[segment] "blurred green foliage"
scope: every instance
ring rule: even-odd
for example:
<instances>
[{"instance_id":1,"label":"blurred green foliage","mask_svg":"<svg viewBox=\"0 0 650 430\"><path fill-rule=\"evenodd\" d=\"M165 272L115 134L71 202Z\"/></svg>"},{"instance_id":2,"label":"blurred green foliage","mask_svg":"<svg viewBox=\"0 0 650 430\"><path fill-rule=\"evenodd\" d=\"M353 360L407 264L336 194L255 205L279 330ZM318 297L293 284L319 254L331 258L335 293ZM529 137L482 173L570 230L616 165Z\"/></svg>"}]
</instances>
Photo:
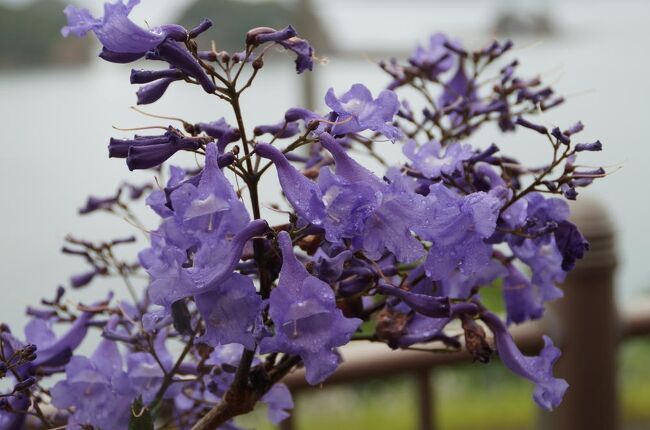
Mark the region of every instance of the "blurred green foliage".
<instances>
[{"instance_id":1,"label":"blurred green foliage","mask_svg":"<svg viewBox=\"0 0 650 430\"><path fill-rule=\"evenodd\" d=\"M536 430L539 410L532 400L532 384L513 375L498 362L494 362L487 365L473 364L439 368L433 373L432 382L435 392L435 415L439 429L445 430ZM371 381L346 387L337 386L321 390L315 389L297 396L297 428L301 430L329 430L333 428L364 430L392 430L417 428L417 404L415 383L407 377ZM650 354L650 339L628 341L622 345L619 363L620 374L620 399L625 423L650 426L650 369L648 365ZM255 413L240 420L245 427L260 430L269 430L274 428L265 421L265 406L260 406Z\"/></svg>"},{"instance_id":2,"label":"blurred green foliage","mask_svg":"<svg viewBox=\"0 0 650 430\"><path fill-rule=\"evenodd\" d=\"M58 0L40 0L20 7L12 7L0 5L0 67L7 68L30 67L53 64L74 64L86 61L89 55L89 42L75 38L64 39L60 34L60 29L66 23L63 11L66 4Z\"/></svg>"}]
</instances>

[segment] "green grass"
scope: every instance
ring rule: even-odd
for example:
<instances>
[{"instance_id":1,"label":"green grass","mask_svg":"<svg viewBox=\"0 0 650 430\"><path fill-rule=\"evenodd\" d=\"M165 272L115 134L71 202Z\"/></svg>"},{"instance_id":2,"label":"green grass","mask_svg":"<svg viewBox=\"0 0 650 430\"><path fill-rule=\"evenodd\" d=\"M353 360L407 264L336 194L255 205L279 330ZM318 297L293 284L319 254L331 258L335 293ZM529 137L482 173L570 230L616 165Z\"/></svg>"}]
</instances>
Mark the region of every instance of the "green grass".
<instances>
[{"instance_id":1,"label":"green grass","mask_svg":"<svg viewBox=\"0 0 650 430\"><path fill-rule=\"evenodd\" d=\"M498 361L488 365L465 365L437 369L431 379L435 392L435 414L438 426L442 430L520 430L535 429L539 411L531 398L533 385L512 375ZM297 430L325 430L338 429L365 430L395 430L416 428L417 407L416 391L413 381L405 377L370 382L344 387L330 387L321 390L316 389L300 394L296 400ZM627 342L622 348L619 359L620 377L621 408L625 421L650 423L650 339ZM265 421L265 407L261 406L255 413L238 421L246 428L261 430L270 430L274 428Z\"/></svg>"}]
</instances>

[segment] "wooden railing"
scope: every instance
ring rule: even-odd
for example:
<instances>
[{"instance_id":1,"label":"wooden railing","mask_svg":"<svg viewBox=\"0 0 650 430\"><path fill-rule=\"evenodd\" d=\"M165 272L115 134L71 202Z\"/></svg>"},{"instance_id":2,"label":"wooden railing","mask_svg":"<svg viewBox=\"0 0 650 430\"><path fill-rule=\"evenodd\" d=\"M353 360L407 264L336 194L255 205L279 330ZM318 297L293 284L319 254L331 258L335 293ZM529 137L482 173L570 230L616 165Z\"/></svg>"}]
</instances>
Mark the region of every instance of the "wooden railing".
<instances>
[{"instance_id":1,"label":"wooden railing","mask_svg":"<svg viewBox=\"0 0 650 430\"><path fill-rule=\"evenodd\" d=\"M540 428L558 430L619 430L619 420L617 386L617 350L621 341L637 336L650 335L650 303L640 304L618 310L614 296L614 281L617 259L613 224L603 207L591 200L584 199L573 207L573 219L590 242L590 251L569 276L563 288L566 296L551 306L543 320L513 327L511 331L519 347L526 353L537 353L542 345L541 337L543 333L549 334L564 353L556 365L556 374L568 380L570 387L561 406L551 413L541 415ZM430 373L436 367L472 361L467 351L441 354L412 351L391 351L384 344L356 343L340 349L344 360L337 371L318 389L325 390L330 386L400 375L409 375L417 381L418 415L418 430L431 430L435 429L434 400L430 383ZM296 397L306 390L314 389L305 382L303 370L298 370L284 379ZM280 425L282 430L293 430L295 419L291 418Z\"/></svg>"}]
</instances>

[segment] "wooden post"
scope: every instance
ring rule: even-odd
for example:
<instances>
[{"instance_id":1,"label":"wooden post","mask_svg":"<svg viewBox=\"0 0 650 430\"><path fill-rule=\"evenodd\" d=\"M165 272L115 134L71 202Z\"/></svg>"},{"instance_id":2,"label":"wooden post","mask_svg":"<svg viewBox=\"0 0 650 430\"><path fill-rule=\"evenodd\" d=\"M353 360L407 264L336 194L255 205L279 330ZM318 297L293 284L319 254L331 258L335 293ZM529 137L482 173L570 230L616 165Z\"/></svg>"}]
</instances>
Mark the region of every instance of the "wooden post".
<instances>
[{"instance_id":1,"label":"wooden post","mask_svg":"<svg viewBox=\"0 0 650 430\"><path fill-rule=\"evenodd\" d=\"M417 400L418 406L418 430L434 430L433 415L434 398L433 398L430 380L430 369L422 369L414 374L415 376L417 387L416 394L418 398Z\"/></svg>"},{"instance_id":2,"label":"wooden post","mask_svg":"<svg viewBox=\"0 0 650 430\"><path fill-rule=\"evenodd\" d=\"M293 411L291 411L291 415L279 424L279 429L282 430L295 430L295 422L294 418L295 412L295 407ZM295 401L295 397L294 395L294 399Z\"/></svg>"},{"instance_id":3,"label":"wooden post","mask_svg":"<svg viewBox=\"0 0 650 430\"><path fill-rule=\"evenodd\" d=\"M563 354L556 366L556 374L566 379L570 386L561 406L543 421L550 424L544 428L556 430L619 430L618 400L616 378L616 360L619 329L614 294L614 277L617 260L616 256L613 226L604 207L588 199L583 199L573 206L573 219L590 243L590 251L569 275L563 288L565 296L555 304L554 309L559 320L554 324L559 330L559 343Z\"/></svg>"}]
</instances>

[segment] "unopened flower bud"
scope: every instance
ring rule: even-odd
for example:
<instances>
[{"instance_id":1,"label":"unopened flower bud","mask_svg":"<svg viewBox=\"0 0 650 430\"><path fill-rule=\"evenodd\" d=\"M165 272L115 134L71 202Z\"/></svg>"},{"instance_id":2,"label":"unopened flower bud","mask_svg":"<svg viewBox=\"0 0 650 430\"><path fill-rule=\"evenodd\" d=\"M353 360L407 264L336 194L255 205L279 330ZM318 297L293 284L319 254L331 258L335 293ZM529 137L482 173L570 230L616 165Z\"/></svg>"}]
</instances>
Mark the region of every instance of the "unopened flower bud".
<instances>
[{"instance_id":1,"label":"unopened flower bud","mask_svg":"<svg viewBox=\"0 0 650 430\"><path fill-rule=\"evenodd\" d=\"M18 383L14 386L14 388L13 392L21 392L26 390L36 383L36 379L33 377L28 377L28 378Z\"/></svg>"},{"instance_id":2,"label":"unopened flower bud","mask_svg":"<svg viewBox=\"0 0 650 430\"><path fill-rule=\"evenodd\" d=\"M264 62L262 57L258 57L253 61L252 65L255 70L259 70L260 69L264 66Z\"/></svg>"}]
</instances>

